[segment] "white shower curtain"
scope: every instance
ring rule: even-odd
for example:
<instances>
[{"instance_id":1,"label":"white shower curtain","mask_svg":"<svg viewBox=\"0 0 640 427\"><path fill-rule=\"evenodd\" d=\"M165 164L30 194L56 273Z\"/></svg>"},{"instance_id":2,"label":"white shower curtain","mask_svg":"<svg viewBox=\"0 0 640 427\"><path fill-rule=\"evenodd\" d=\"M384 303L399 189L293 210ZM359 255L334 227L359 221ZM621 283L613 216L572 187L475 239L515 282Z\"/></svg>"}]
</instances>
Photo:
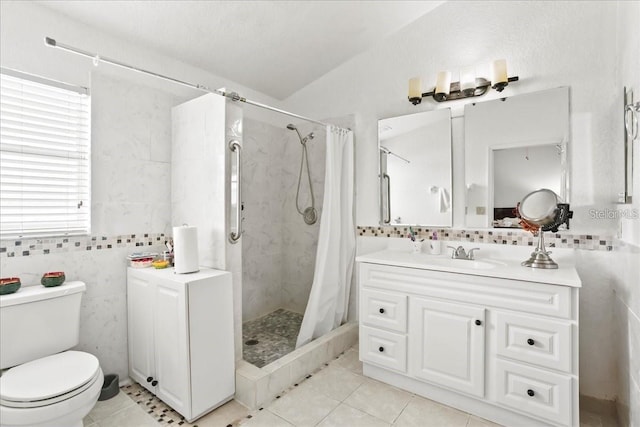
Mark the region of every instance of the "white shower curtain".
<instances>
[{"instance_id":1,"label":"white shower curtain","mask_svg":"<svg viewBox=\"0 0 640 427\"><path fill-rule=\"evenodd\" d=\"M325 188L313 284L296 344L297 348L330 331L339 326L346 320L350 287L355 254L355 231L353 213L354 157L353 132L327 125Z\"/></svg>"}]
</instances>

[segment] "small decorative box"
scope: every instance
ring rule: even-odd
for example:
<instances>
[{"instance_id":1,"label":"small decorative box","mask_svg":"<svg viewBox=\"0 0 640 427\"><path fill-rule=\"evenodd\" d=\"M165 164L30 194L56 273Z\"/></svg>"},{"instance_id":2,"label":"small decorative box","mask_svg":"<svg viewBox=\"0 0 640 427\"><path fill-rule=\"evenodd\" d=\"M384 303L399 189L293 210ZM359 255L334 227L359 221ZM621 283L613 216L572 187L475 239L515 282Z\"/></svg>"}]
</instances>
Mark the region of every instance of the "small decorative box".
<instances>
[{"instance_id":1,"label":"small decorative box","mask_svg":"<svg viewBox=\"0 0 640 427\"><path fill-rule=\"evenodd\" d=\"M5 278L0 279L0 295L15 293L21 286L21 282L19 278L15 277Z\"/></svg>"},{"instance_id":2,"label":"small decorative box","mask_svg":"<svg viewBox=\"0 0 640 427\"><path fill-rule=\"evenodd\" d=\"M59 286L65 282L65 276L64 272L49 272L44 274L41 280L41 284L46 287L52 287Z\"/></svg>"}]
</instances>

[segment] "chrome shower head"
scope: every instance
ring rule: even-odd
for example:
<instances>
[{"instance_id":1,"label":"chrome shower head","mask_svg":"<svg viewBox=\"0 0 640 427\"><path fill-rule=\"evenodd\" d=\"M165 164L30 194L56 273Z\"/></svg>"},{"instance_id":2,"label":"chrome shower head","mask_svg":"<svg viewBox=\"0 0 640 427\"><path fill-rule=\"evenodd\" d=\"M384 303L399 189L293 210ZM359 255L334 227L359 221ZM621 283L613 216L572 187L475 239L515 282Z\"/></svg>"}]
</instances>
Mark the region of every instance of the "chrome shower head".
<instances>
[{"instance_id":1,"label":"chrome shower head","mask_svg":"<svg viewBox=\"0 0 640 427\"><path fill-rule=\"evenodd\" d=\"M302 139L302 142L305 143L308 141L313 139L315 135L314 134L313 132L312 132L307 135L307 136Z\"/></svg>"}]
</instances>

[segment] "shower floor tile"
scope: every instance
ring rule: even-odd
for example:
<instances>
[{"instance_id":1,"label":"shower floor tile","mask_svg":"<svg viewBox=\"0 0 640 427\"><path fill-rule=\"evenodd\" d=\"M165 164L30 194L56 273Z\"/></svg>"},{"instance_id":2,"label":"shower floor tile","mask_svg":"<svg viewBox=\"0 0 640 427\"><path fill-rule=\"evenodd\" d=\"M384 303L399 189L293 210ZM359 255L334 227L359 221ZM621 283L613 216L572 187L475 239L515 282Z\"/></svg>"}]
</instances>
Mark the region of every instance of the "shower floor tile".
<instances>
[{"instance_id":1,"label":"shower floor tile","mask_svg":"<svg viewBox=\"0 0 640 427\"><path fill-rule=\"evenodd\" d=\"M260 368L278 359L294 350L298 334L302 321L303 315L283 309L279 309L262 317L243 323L243 358L248 362Z\"/></svg>"}]
</instances>

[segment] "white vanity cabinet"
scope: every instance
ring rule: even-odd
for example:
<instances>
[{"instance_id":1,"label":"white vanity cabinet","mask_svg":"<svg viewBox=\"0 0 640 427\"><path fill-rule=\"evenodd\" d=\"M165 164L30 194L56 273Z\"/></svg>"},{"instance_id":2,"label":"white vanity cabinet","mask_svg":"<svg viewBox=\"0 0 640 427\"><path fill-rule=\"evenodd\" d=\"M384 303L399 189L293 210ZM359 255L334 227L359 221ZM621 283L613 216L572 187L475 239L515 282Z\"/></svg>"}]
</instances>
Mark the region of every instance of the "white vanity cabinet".
<instances>
[{"instance_id":1,"label":"white vanity cabinet","mask_svg":"<svg viewBox=\"0 0 640 427\"><path fill-rule=\"evenodd\" d=\"M515 270L515 280L503 271L493 278L487 271L480 274L444 271L418 263L392 261L400 259L395 253L385 265L383 255L359 256L360 328L360 354L365 375L504 425L534 425L579 426L578 393L578 291L580 283L575 270L550 273L546 271ZM522 280L522 274L528 274L536 280Z\"/></svg>"},{"instance_id":2,"label":"white vanity cabinet","mask_svg":"<svg viewBox=\"0 0 640 427\"><path fill-rule=\"evenodd\" d=\"M235 392L232 299L231 273L203 268L198 273L184 274L174 274L172 269L139 269L129 267L127 278L129 376L153 393L186 418L190 422L232 398Z\"/></svg>"}]
</instances>

